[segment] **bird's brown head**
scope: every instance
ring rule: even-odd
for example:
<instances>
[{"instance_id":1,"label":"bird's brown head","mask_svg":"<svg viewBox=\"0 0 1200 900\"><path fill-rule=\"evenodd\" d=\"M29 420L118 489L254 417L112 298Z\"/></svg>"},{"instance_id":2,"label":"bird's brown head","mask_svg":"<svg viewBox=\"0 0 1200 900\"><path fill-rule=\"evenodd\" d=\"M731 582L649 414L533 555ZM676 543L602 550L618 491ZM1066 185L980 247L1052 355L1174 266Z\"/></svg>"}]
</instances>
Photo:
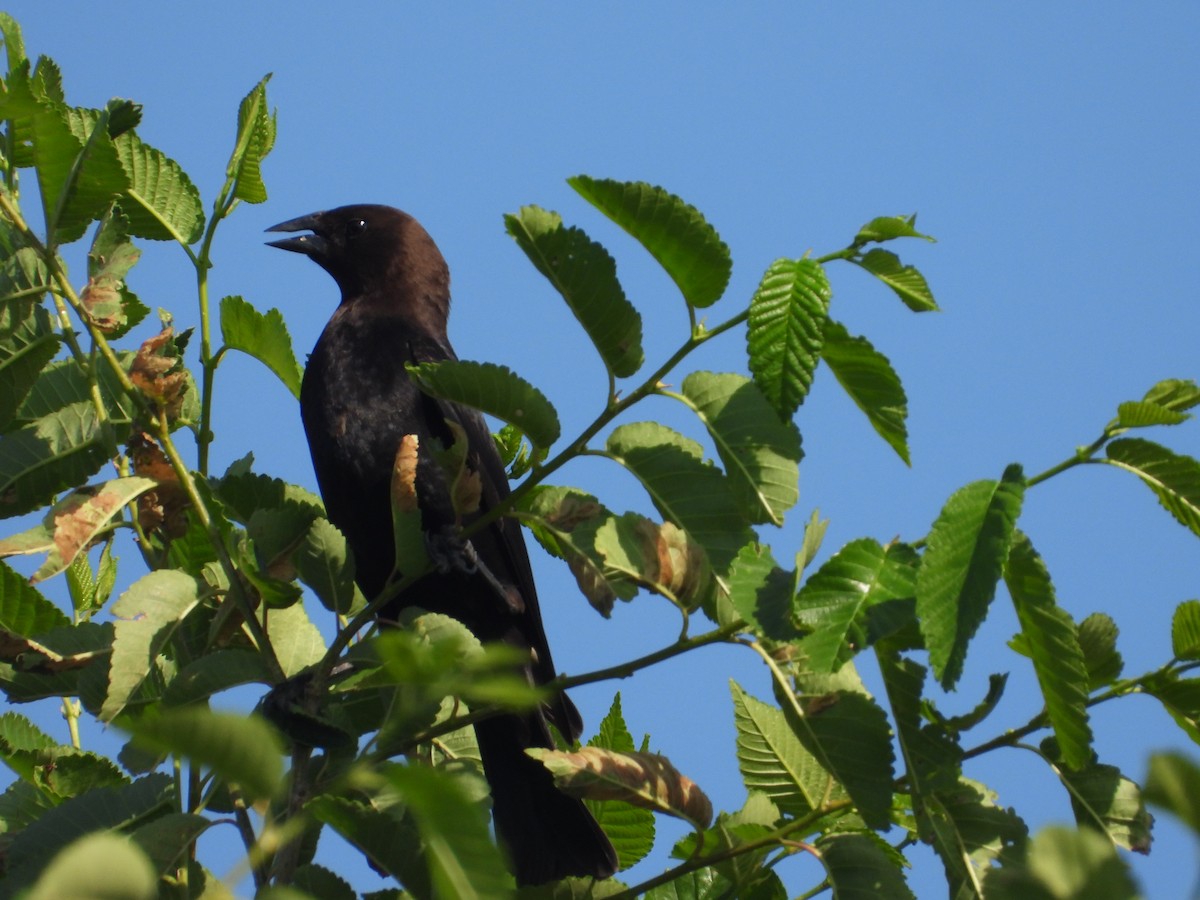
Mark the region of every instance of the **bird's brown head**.
<instances>
[{"instance_id":1,"label":"bird's brown head","mask_svg":"<svg viewBox=\"0 0 1200 900\"><path fill-rule=\"evenodd\" d=\"M381 205L357 204L305 215L267 228L269 232L307 232L267 243L272 246L306 255L331 274L341 289L343 303L365 302L442 318L443 323L449 311L449 273L445 260L430 236L414 218L398 209Z\"/></svg>"}]
</instances>

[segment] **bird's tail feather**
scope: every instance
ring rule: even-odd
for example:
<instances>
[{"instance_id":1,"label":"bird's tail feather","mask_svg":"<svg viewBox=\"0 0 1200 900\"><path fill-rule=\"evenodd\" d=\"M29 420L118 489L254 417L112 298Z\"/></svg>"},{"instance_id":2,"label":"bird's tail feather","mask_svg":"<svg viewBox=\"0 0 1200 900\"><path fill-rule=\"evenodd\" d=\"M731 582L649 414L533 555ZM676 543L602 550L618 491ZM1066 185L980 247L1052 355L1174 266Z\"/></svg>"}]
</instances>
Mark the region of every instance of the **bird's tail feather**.
<instances>
[{"instance_id":1,"label":"bird's tail feather","mask_svg":"<svg viewBox=\"0 0 1200 900\"><path fill-rule=\"evenodd\" d=\"M512 859L518 884L539 884L571 876L606 878L615 872L617 861L614 849L582 801L560 792L542 763L524 754L525 747L546 746L549 742L544 722L537 713L528 716L504 715L478 722L475 727L487 781L491 785L496 832Z\"/></svg>"}]
</instances>

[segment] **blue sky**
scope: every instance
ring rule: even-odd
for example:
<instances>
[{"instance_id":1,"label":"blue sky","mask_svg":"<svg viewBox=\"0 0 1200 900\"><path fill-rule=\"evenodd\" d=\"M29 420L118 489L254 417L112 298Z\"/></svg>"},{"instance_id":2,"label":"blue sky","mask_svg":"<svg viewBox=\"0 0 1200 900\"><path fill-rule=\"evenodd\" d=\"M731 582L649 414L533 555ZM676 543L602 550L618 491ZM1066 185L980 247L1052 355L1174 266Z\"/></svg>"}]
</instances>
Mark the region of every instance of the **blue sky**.
<instances>
[{"instance_id":1,"label":"blue sky","mask_svg":"<svg viewBox=\"0 0 1200 900\"><path fill-rule=\"evenodd\" d=\"M834 315L889 356L908 389L913 468L904 467L824 372L798 417L806 448L799 505L781 532L764 536L786 559L812 507L831 520L825 555L856 537L919 539L953 489L1017 462L1038 473L1096 437L1117 406L1164 377L1200 377L1194 241L1200 232L1200 7L1193 4L815 4L404 4L120 4L17 2L6 7L23 25L28 52L50 54L62 67L70 102L96 106L117 95L145 104L141 136L181 162L210 202L224 175L238 101L265 72L274 72L267 96L280 113L277 146L264 168L270 201L240 210L219 232L212 290L283 310L302 358L337 301L333 283L312 265L261 246L266 225L349 201L399 205L423 221L451 263L455 304L450 334L461 357L505 363L546 390L570 433L589 421L603 397L602 369L565 307L504 233L501 216L531 202L557 210L612 250L627 294L647 319L647 358L660 359L682 339L686 322L675 288L634 243L574 194L563 179L577 173L658 183L697 206L730 245L735 267L727 299L709 314L715 323L736 312L773 258L839 249L872 216L919 212L919 226L940 240L895 248L924 271L944 312L915 317L861 272L833 268ZM1144 488L1111 469L1086 466L1031 491L1021 520L1054 576L1059 600L1077 619L1100 609L1116 618L1128 674L1165 662L1174 605L1200 594L1200 543L1166 515ZM623 683L579 690L575 698L594 727L619 687L629 723L729 810L745 797L735 766L728 677L765 697L767 678L748 653L717 648ZM231 358L219 372L215 471L252 449L259 470L314 486L295 403L253 360ZM589 610L563 567L542 557L535 561L551 643L561 670L584 672L669 643L677 620L660 602L643 597L604 622ZM975 704L991 671L1013 672L1004 702L980 737L1027 720L1033 683L1022 660L1003 646L1017 626L1003 599L995 604L958 692L942 702L954 712ZM1187 743L1152 700L1131 699L1094 714L1099 756L1140 780L1148 751ZM1071 817L1066 795L1030 756L1014 749L969 769L1036 826ZM148 305L169 307L183 326L195 322L191 269L174 248L149 245L130 282ZM1161 816L1153 856L1133 861L1148 897L1178 897L1196 873L1193 839ZM560 480L595 489L618 508L643 504L624 479L595 464L562 471ZM742 339L731 333L696 366L744 372ZM918 849L910 882L918 896L939 896L940 866ZM1200 430L1192 423L1151 438L1200 456ZM785 864L787 884L797 891L819 877L810 859ZM674 420L666 403L643 414Z\"/></svg>"}]
</instances>

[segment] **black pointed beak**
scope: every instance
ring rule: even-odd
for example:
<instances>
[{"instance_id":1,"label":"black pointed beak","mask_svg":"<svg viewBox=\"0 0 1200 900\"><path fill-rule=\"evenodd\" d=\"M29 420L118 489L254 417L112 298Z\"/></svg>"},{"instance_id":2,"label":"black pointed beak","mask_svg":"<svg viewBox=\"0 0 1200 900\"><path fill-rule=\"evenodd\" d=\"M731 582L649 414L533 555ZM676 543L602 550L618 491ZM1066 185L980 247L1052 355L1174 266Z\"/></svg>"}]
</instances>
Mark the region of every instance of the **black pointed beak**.
<instances>
[{"instance_id":1,"label":"black pointed beak","mask_svg":"<svg viewBox=\"0 0 1200 900\"><path fill-rule=\"evenodd\" d=\"M266 229L267 232L290 232L307 231L315 233L299 235L274 241L268 241L266 245L299 253L315 258L323 257L327 250L327 242L319 233L319 229L321 213L314 213L280 223Z\"/></svg>"}]
</instances>

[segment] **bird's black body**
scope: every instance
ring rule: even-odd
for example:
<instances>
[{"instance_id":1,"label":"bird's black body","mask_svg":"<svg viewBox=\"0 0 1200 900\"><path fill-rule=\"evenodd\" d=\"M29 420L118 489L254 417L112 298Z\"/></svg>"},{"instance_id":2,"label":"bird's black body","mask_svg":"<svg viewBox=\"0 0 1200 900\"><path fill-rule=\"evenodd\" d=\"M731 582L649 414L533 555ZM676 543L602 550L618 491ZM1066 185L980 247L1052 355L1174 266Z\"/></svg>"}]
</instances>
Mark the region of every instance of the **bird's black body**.
<instances>
[{"instance_id":1,"label":"bird's black body","mask_svg":"<svg viewBox=\"0 0 1200 900\"><path fill-rule=\"evenodd\" d=\"M426 231L410 216L387 206L348 206L283 223L270 230L313 232L272 243L310 256L336 278L343 296L308 360L301 392L301 411L320 490L330 519L344 534L355 556L357 582L368 598L381 593L395 563L389 488L397 449L404 435L417 435L419 451L416 484L423 528L433 541L453 535L455 516L446 479L431 453L453 442L452 421L467 435L468 463L482 483L481 514L508 495L507 477L485 422L477 412L424 395L408 377L404 364L455 359L445 332L449 309L449 276L445 261ZM491 787L496 830L513 858L518 882L534 884L572 875L605 877L615 870L615 852L582 803L557 791L547 770L523 752L528 747L553 747L547 720L572 741L579 736L582 721L570 700L563 694L538 712L495 716L475 725L486 776ZM465 565L427 574L402 593L384 613L385 619L408 605L445 613L463 622L482 641L502 641L530 652L527 674L535 683L546 683L556 675L541 620L530 564L518 523L501 519L474 535L470 541L482 567L496 577L494 581Z\"/></svg>"}]
</instances>

